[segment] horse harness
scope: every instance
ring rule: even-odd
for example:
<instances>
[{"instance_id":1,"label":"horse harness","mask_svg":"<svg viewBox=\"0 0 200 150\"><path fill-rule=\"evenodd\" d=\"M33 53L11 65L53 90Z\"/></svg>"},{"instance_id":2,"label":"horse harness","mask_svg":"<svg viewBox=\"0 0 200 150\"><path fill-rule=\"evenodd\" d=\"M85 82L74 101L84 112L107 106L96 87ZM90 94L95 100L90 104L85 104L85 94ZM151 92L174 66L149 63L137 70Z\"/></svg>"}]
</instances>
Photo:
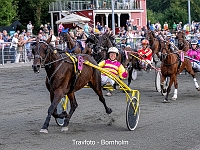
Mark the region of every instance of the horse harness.
<instances>
[{"instance_id":1,"label":"horse harness","mask_svg":"<svg viewBox=\"0 0 200 150\"><path fill-rule=\"evenodd\" d=\"M70 54L66 52L64 53L69 57L63 57L63 55L59 55L61 56L61 58L51 62L45 64L45 61L52 50L55 55L57 52L57 50L56 49L52 49L46 42L42 41L39 42L42 43L46 45L47 47L47 51L44 59L40 56L39 51L40 46L38 46L37 55L36 53L35 58L39 58L41 61L41 65L43 65L45 67L49 66L47 67L51 68L51 64L53 64L53 63L61 61L61 62L56 68L50 77L46 76L48 81L48 84L51 85L51 80L58 70L60 69L64 62L73 63L74 68L75 76L73 87L75 86L78 76L81 72L81 70L79 66L82 65L83 61L83 59L81 58L77 59L76 55ZM70 58L70 59L72 62L67 61L66 58Z\"/></svg>"}]
</instances>

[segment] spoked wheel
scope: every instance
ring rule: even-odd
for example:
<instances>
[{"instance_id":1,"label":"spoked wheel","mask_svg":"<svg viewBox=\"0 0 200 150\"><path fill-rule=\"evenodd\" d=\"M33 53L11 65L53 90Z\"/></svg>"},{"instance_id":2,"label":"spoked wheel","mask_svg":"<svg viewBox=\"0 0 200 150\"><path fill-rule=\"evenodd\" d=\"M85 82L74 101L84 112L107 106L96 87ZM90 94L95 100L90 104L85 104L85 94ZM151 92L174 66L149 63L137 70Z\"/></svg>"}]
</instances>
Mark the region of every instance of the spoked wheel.
<instances>
[{"instance_id":1,"label":"spoked wheel","mask_svg":"<svg viewBox=\"0 0 200 150\"><path fill-rule=\"evenodd\" d=\"M167 92L167 90L169 83L169 78L168 76L165 80L163 89L162 89L161 90L161 94L164 96L166 96ZM163 91L164 88L165 90L166 88L166 92Z\"/></svg>"},{"instance_id":2,"label":"spoked wheel","mask_svg":"<svg viewBox=\"0 0 200 150\"><path fill-rule=\"evenodd\" d=\"M57 112L58 114L62 114L63 111L66 111L68 114L67 110L71 109L69 108L70 106L68 102L68 100L67 96L64 96L61 100L57 106ZM58 126L63 126L64 122L64 119L66 118L55 118L55 120Z\"/></svg>"},{"instance_id":3,"label":"spoked wheel","mask_svg":"<svg viewBox=\"0 0 200 150\"><path fill-rule=\"evenodd\" d=\"M161 78L161 72L160 71L156 71L155 84L156 90L159 92L161 92L161 84L160 86Z\"/></svg>"},{"instance_id":4,"label":"spoked wheel","mask_svg":"<svg viewBox=\"0 0 200 150\"><path fill-rule=\"evenodd\" d=\"M134 69L132 71L132 79L135 80L136 80L137 76L137 71L138 70Z\"/></svg>"},{"instance_id":5,"label":"spoked wheel","mask_svg":"<svg viewBox=\"0 0 200 150\"><path fill-rule=\"evenodd\" d=\"M129 130L133 131L136 127L138 123L139 119L140 109L139 105L138 107L136 107L137 105L137 99L135 98L134 97L131 103L130 100L127 104L126 113L126 123Z\"/></svg>"}]
</instances>

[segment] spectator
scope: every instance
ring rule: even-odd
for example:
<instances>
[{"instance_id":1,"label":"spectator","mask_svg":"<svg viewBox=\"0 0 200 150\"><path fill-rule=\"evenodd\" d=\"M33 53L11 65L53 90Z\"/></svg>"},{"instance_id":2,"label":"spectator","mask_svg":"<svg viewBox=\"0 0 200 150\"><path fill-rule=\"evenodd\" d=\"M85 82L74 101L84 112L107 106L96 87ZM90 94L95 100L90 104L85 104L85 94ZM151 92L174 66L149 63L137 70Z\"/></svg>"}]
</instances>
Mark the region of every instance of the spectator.
<instances>
[{"instance_id":1,"label":"spectator","mask_svg":"<svg viewBox=\"0 0 200 150\"><path fill-rule=\"evenodd\" d=\"M31 33L27 31L25 36L24 37L25 48L26 50L28 60L31 61L32 54L31 45L32 41L33 43L33 39L31 39L30 34Z\"/></svg>"},{"instance_id":2,"label":"spectator","mask_svg":"<svg viewBox=\"0 0 200 150\"><path fill-rule=\"evenodd\" d=\"M179 22L178 26L177 24L177 31L183 30L182 29L182 22Z\"/></svg>"},{"instance_id":3,"label":"spectator","mask_svg":"<svg viewBox=\"0 0 200 150\"><path fill-rule=\"evenodd\" d=\"M5 56L4 58L5 62L4 60L5 64L9 58L8 56L11 54L9 54L10 52L10 45L11 44L7 43L5 44L4 45L4 56ZM10 35L9 37L7 31L5 30L3 30L3 34L2 39L3 37L4 42L9 42L11 39Z\"/></svg>"},{"instance_id":4,"label":"spectator","mask_svg":"<svg viewBox=\"0 0 200 150\"><path fill-rule=\"evenodd\" d=\"M11 45L10 54L11 63L18 62L20 61L15 59L17 58L16 57L15 57L17 53L16 53L18 45L18 33L14 33L14 36L13 36ZM17 56L18 60L19 58Z\"/></svg>"},{"instance_id":5,"label":"spectator","mask_svg":"<svg viewBox=\"0 0 200 150\"><path fill-rule=\"evenodd\" d=\"M50 36L52 36L50 44L52 44L55 48L55 44L57 39L55 35L54 34L53 30L51 28L50 30Z\"/></svg>"},{"instance_id":6,"label":"spectator","mask_svg":"<svg viewBox=\"0 0 200 150\"><path fill-rule=\"evenodd\" d=\"M89 37L89 27L88 23L85 23L84 27L84 31L87 37L88 35Z\"/></svg>"},{"instance_id":7,"label":"spectator","mask_svg":"<svg viewBox=\"0 0 200 150\"><path fill-rule=\"evenodd\" d=\"M52 29L50 23L47 23L47 27L49 31L49 36L50 34L50 30Z\"/></svg>"},{"instance_id":8,"label":"spectator","mask_svg":"<svg viewBox=\"0 0 200 150\"><path fill-rule=\"evenodd\" d=\"M3 45L2 43L4 42L2 33L0 33L0 49L2 49Z\"/></svg>"},{"instance_id":9,"label":"spectator","mask_svg":"<svg viewBox=\"0 0 200 150\"><path fill-rule=\"evenodd\" d=\"M99 31L101 31L103 27L101 26L99 22L97 22L97 27Z\"/></svg>"},{"instance_id":10,"label":"spectator","mask_svg":"<svg viewBox=\"0 0 200 150\"><path fill-rule=\"evenodd\" d=\"M23 50L25 42L24 39L24 35L22 34L20 34L19 37L17 50L17 54L19 58L16 60L23 61L22 58L23 58L24 50L23 52L24 48ZM16 58L17 58L17 57L16 56Z\"/></svg>"},{"instance_id":11,"label":"spectator","mask_svg":"<svg viewBox=\"0 0 200 150\"><path fill-rule=\"evenodd\" d=\"M47 27L47 24L45 24L43 30L44 34L46 38L44 39L48 39L49 33L49 31Z\"/></svg>"},{"instance_id":12,"label":"spectator","mask_svg":"<svg viewBox=\"0 0 200 150\"><path fill-rule=\"evenodd\" d=\"M40 26L40 29L38 30L43 31L44 25L42 23Z\"/></svg>"},{"instance_id":13,"label":"spectator","mask_svg":"<svg viewBox=\"0 0 200 150\"><path fill-rule=\"evenodd\" d=\"M27 32L31 33L30 34L31 37L32 35L32 31L34 27L31 22L30 20L29 23L27 25Z\"/></svg>"},{"instance_id":14,"label":"spectator","mask_svg":"<svg viewBox=\"0 0 200 150\"><path fill-rule=\"evenodd\" d=\"M100 66L98 67L104 68L109 71L113 74L115 75L119 75L119 77L123 79L126 78L127 78L128 74L124 67L121 63L116 60L117 56L119 53L118 49L114 47L110 47L108 50L108 52L109 58L106 60L101 61L98 65ZM102 74L101 77L101 84L104 85L108 83L110 83L113 87L114 85L115 81L110 78L104 74ZM112 96L111 91L107 91L109 92L105 95L108 96Z\"/></svg>"},{"instance_id":15,"label":"spectator","mask_svg":"<svg viewBox=\"0 0 200 150\"><path fill-rule=\"evenodd\" d=\"M175 21L172 26L174 32L175 31L177 30L177 25Z\"/></svg>"},{"instance_id":16,"label":"spectator","mask_svg":"<svg viewBox=\"0 0 200 150\"><path fill-rule=\"evenodd\" d=\"M58 27L58 34L60 37L60 34L64 28L64 25L63 27L62 23L61 21Z\"/></svg>"},{"instance_id":17,"label":"spectator","mask_svg":"<svg viewBox=\"0 0 200 150\"><path fill-rule=\"evenodd\" d=\"M163 29L166 31L169 29L168 24L166 21L163 26Z\"/></svg>"}]
</instances>

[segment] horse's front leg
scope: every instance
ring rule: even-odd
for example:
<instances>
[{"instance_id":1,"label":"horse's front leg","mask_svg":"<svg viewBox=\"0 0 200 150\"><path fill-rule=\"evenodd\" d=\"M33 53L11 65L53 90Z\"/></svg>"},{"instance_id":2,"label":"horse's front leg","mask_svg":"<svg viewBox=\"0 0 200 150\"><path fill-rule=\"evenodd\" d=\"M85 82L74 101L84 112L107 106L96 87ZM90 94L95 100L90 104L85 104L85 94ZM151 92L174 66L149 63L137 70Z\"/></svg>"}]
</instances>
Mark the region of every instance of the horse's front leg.
<instances>
[{"instance_id":1,"label":"horse's front leg","mask_svg":"<svg viewBox=\"0 0 200 150\"><path fill-rule=\"evenodd\" d=\"M51 117L51 116L54 112L56 108L56 107L60 101L62 97L62 96L61 92L54 92L53 96L54 94L53 100L49 108L48 109L48 113L45 121L43 126L40 131L40 132L44 133L48 133L48 128Z\"/></svg>"},{"instance_id":2,"label":"horse's front leg","mask_svg":"<svg viewBox=\"0 0 200 150\"><path fill-rule=\"evenodd\" d=\"M167 89L167 93L165 99L165 101L168 101L168 97L171 90L171 87L174 81L175 81L176 75L171 75L170 77L170 81Z\"/></svg>"},{"instance_id":3,"label":"horse's front leg","mask_svg":"<svg viewBox=\"0 0 200 150\"><path fill-rule=\"evenodd\" d=\"M76 99L73 91L72 93L71 93L67 95L70 101L70 108L71 106L69 113L69 115L67 115L64 121L64 123L62 127L61 131L67 131L68 130L68 126L70 119L72 116L75 110L78 106L77 101L76 103Z\"/></svg>"},{"instance_id":4,"label":"horse's front leg","mask_svg":"<svg viewBox=\"0 0 200 150\"><path fill-rule=\"evenodd\" d=\"M175 75L174 80L174 85L175 89L174 90L174 94L172 98L172 100L176 100L177 98L178 86L177 75Z\"/></svg>"},{"instance_id":5,"label":"horse's front leg","mask_svg":"<svg viewBox=\"0 0 200 150\"><path fill-rule=\"evenodd\" d=\"M161 82L160 86L161 84L161 89L163 93L166 93L165 83L166 79L166 76L162 75L161 80Z\"/></svg>"}]
</instances>

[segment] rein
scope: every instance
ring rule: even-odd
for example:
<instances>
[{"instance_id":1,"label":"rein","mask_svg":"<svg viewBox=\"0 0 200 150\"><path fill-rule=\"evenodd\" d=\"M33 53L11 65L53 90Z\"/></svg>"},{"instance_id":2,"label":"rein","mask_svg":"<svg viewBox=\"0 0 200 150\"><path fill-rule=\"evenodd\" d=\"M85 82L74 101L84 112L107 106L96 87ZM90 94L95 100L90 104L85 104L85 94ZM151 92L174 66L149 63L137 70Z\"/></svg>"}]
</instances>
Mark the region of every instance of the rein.
<instances>
[{"instance_id":1,"label":"rein","mask_svg":"<svg viewBox=\"0 0 200 150\"><path fill-rule=\"evenodd\" d=\"M165 58L162 62L163 64L163 65L167 66L171 66L179 62L180 59L179 58L177 53L171 53L169 54L165 54L167 55L166 58L168 56L174 54L176 54L178 59L177 60L177 61L171 64L167 64L163 62L163 61L167 59Z\"/></svg>"}]
</instances>

